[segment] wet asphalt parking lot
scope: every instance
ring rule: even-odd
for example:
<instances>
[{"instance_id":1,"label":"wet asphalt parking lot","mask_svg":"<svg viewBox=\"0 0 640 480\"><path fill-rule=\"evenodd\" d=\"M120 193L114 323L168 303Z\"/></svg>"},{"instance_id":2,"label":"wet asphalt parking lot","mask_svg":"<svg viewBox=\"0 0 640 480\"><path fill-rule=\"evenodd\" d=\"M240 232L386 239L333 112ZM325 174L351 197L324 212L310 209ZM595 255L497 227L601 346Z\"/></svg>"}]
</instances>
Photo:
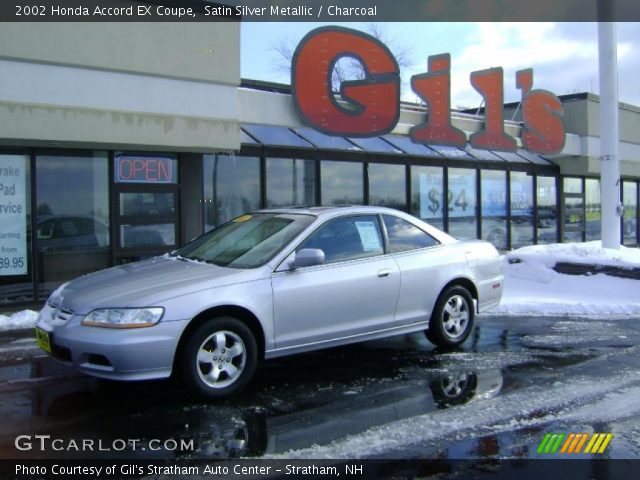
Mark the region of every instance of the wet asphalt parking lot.
<instances>
[{"instance_id":1,"label":"wet asphalt parking lot","mask_svg":"<svg viewBox=\"0 0 640 480\"><path fill-rule=\"evenodd\" d=\"M574 318L514 318L482 316L464 346L452 352L437 351L420 335L403 336L264 362L250 387L237 398L209 404L189 397L178 381L120 383L81 376L40 352L29 334L3 333L0 338L0 457L5 458L260 458L429 458L452 459L499 458L550 458L536 450L546 432L613 432L613 437L602 458L640 458L640 354L640 319ZM92 448L73 448L84 439L92 442Z\"/></svg>"}]
</instances>

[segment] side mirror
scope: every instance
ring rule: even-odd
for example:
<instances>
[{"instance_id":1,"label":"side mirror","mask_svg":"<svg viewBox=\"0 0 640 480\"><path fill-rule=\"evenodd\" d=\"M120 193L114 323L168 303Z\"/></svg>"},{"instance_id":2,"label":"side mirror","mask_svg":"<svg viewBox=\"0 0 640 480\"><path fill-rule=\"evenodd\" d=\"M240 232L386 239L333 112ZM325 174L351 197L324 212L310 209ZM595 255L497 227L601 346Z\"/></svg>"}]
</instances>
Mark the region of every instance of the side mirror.
<instances>
[{"instance_id":1,"label":"side mirror","mask_svg":"<svg viewBox=\"0 0 640 480\"><path fill-rule=\"evenodd\" d=\"M291 268L294 269L324 264L325 259L325 255L322 249L302 249L295 253L295 258L291 264Z\"/></svg>"}]
</instances>

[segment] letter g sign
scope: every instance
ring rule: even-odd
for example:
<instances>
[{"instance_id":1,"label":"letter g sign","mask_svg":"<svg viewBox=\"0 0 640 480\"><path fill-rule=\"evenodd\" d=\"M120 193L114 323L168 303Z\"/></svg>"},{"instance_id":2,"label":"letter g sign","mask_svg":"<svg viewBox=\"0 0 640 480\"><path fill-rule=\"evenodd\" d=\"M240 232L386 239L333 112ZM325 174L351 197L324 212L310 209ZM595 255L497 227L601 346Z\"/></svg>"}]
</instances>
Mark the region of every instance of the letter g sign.
<instances>
[{"instance_id":1,"label":"letter g sign","mask_svg":"<svg viewBox=\"0 0 640 480\"><path fill-rule=\"evenodd\" d=\"M400 101L400 81L398 64L388 48L374 37L355 30L332 26L318 28L308 33L298 45L294 53L291 72L294 103L303 120L315 129L330 135L357 137L369 137L389 133L395 126L399 117ZM345 81L340 85L340 94L345 104L339 103L333 95L331 79L335 64L343 57L354 57L364 66L365 79Z\"/></svg>"}]
</instances>

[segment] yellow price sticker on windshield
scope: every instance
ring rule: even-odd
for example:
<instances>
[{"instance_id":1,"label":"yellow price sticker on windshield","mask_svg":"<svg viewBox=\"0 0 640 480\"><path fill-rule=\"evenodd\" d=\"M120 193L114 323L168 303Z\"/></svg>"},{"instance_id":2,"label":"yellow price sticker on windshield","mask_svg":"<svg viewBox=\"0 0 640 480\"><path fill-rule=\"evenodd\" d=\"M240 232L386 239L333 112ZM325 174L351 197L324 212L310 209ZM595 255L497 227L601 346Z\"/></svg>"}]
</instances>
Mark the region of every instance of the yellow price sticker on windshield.
<instances>
[{"instance_id":1,"label":"yellow price sticker on windshield","mask_svg":"<svg viewBox=\"0 0 640 480\"><path fill-rule=\"evenodd\" d=\"M253 217L250 215L243 215L239 217L238 217L233 220L233 222L244 222L249 220Z\"/></svg>"}]
</instances>

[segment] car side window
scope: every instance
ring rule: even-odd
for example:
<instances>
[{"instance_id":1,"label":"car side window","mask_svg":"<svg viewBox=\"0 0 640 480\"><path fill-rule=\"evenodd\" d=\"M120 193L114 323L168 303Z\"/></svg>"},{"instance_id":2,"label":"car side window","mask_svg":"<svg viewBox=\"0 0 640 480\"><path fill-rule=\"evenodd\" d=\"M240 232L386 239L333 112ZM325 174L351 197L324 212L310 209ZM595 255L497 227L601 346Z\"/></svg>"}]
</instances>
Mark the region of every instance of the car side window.
<instances>
[{"instance_id":1,"label":"car side window","mask_svg":"<svg viewBox=\"0 0 640 480\"><path fill-rule=\"evenodd\" d=\"M304 242L297 250L306 248L321 249L325 254L325 264L376 256L384 253L381 230L378 219L375 215L362 215L341 218L330 221L321 227Z\"/></svg>"},{"instance_id":2,"label":"car side window","mask_svg":"<svg viewBox=\"0 0 640 480\"><path fill-rule=\"evenodd\" d=\"M398 217L387 215L382 215L387 232L389 244L389 251L392 253L397 253L417 249L429 247L437 245L438 241L430 235L414 225Z\"/></svg>"}]
</instances>

